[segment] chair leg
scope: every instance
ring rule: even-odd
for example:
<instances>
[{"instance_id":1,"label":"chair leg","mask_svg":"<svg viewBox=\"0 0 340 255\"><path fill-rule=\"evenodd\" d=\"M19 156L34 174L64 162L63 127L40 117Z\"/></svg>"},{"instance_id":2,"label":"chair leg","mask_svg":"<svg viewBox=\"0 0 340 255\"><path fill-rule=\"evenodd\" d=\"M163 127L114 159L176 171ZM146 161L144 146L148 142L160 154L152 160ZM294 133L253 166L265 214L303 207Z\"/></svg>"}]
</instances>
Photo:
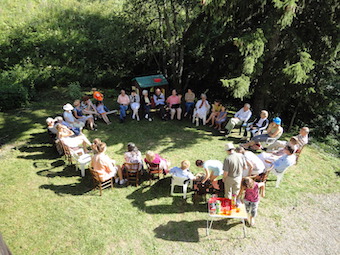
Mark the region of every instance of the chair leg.
<instances>
[{"instance_id":1,"label":"chair leg","mask_svg":"<svg viewBox=\"0 0 340 255\"><path fill-rule=\"evenodd\" d=\"M102 195L102 188L101 184L99 184L100 194L101 197Z\"/></svg>"},{"instance_id":2,"label":"chair leg","mask_svg":"<svg viewBox=\"0 0 340 255\"><path fill-rule=\"evenodd\" d=\"M174 189L174 185L172 184L171 183L171 188L170 195L173 196Z\"/></svg>"},{"instance_id":3,"label":"chair leg","mask_svg":"<svg viewBox=\"0 0 340 255\"><path fill-rule=\"evenodd\" d=\"M79 169L80 167L81 172L81 176L84 177L85 175L85 164L80 164Z\"/></svg>"},{"instance_id":4,"label":"chair leg","mask_svg":"<svg viewBox=\"0 0 340 255\"><path fill-rule=\"evenodd\" d=\"M186 184L184 185L183 186L183 198L186 199L187 191L187 189L188 185Z\"/></svg>"},{"instance_id":5,"label":"chair leg","mask_svg":"<svg viewBox=\"0 0 340 255\"><path fill-rule=\"evenodd\" d=\"M279 174L277 176L276 186L274 187L278 188L280 184L281 180L282 182L283 177L283 173Z\"/></svg>"}]
</instances>

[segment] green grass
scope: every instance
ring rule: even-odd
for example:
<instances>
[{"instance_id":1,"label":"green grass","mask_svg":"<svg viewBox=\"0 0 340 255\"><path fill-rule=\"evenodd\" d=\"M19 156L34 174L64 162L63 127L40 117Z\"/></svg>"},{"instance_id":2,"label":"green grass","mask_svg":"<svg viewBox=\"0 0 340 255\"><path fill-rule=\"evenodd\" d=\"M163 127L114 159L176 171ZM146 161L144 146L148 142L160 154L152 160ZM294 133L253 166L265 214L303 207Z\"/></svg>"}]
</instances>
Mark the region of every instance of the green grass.
<instances>
[{"instance_id":1,"label":"green grass","mask_svg":"<svg viewBox=\"0 0 340 255\"><path fill-rule=\"evenodd\" d=\"M91 190L92 185L88 171L85 178L80 178L80 172L76 172L74 166L67 165L56 153L49 143L44 124L45 117L59 113L65 98L56 96L50 103L51 94L47 94L44 100L31 105L31 108L7 113L0 113L1 141L4 145L0 155L2 167L0 173L0 231L14 254L179 254L219 254L227 248L242 250L250 246L266 231L272 231L260 227L248 230L249 239L240 239L243 227L236 221L230 221L227 226L224 220L215 222L210 238L205 236L206 208L204 204L194 205L190 198L185 202L179 194L173 197L169 195L170 179L166 178L149 186L147 182L138 187L118 187L113 190L105 190L100 198L99 192ZM188 159L193 164L196 159L216 159L223 160L226 155L223 148L226 141L220 136L207 127L196 127L186 120L182 121L164 122L157 120L153 122L142 121L138 123L130 120L124 124L119 124L116 116L113 125L108 126L99 121L99 131L95 132L84 131L91 140L98 137L108 144L108 154L119 163L123 163L123 153L128 142L134 142L143 153L150 149L156 151L171 161L173 166L178 165L182 159ZM287 172L279 189L274 189L275 181L267 181L267 197L261 200L258 222L274 221L278 228L281 224L281 215L274 209L295 206L303 199L306 193L319 194L339 192L339 179L336 175L340 160L319 152L316 148L308 146L301 157L298 165L293 167ZM107 104L112 107L113 99L107 98ZM231 140L238 143L235 133ZM199 172L193 165L192 171Z\"/></svg>"}]
</instances>

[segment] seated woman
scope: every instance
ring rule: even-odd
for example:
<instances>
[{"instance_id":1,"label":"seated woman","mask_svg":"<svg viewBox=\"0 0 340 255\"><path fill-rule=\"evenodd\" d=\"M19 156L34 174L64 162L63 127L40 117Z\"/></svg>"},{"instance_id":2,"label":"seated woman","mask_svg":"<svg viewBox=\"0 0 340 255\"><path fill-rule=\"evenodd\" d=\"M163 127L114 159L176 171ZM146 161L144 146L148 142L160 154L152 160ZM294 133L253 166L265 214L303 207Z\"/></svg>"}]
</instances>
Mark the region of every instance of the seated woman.
<instances>
[{"instance_id":1,"label":"seated woman","mask_svg":"<svg viewBox=\"0 0 340 255\"><path fill-rule=\"evenodd\" d=\"M100 115L103 119L107 125L110 125L111 123L107 115L109 113L104 110L105 107L102 101L97 101L96 104L96 110Z\"/></svg>"},{"instance_id":2,"label":"seated woman","mask_svg":"<svg viewBox=\"0 0 340 255\"><path fill-rule=\"evenodd\" d=\"M210 105L208 101L207 102L207 97L205 94L201 94L201 99L196 103L194 111L192 123L194 123L196 120L196 126L200 125L199 124L199 118L203 120L203 125L207 124L206 123L206 117L208 112L210 108Z\"/></svg>"},{"instance_id":3,"label":"seated woman","mask_svg":"<svg viewBox=\"0 0 340 255\"><path fill-rule=\"evenodd\" d=\"M144 160L147 164L159 164L159 168L161 171L162 169L164 173L168 173L168 170L170 166L170 162L163 158L158 154L157 154L152 151L147 151L146 154L146 156Z\"/></svg>"},{"instance_id":4,"label":"seated woman","mask_svg":"<svg viewBox=\"0 0 340 255\"><path fill-rule=\"evenodd\" d=\"M217 99L218 100L215 100L213 105L212 106L212 110L210 115L206 122L209 123L211 120L211 124L210 127L213 127L215 123L215 119L218 115L221 110L222 107L221 100Z\"/></svg>"},{"instance_id":5,"label":"seated woman","mask_svg":"<svg viewBox=\"0 0 340 255\"><path fill-rule=\"evenodd\" d=\"M75 118L79 121L83 122L85 125L88 124L91 130L94 130L94 120L93 115L89 115L87 116L83 115L83 111L81 107L80 100L75 100L73 104L74 106L73 114Z\"/></svg>"},{"instance_id":6,"label":"seated woman","mask_svg":"<svg viewBox=\"0 0 340 255\"><path fill-rule=\"evenodd\" d=\"M250 142L240 145L246 149L258 143L267 141L268 138L273 138L277 139L281 136L283 132L283 128L281 126L281 120L279 117L275 117L268 127L267 132L266 134L263 134L253 137Z\"/></svg>"},{"instance_id":7,"label":"seated woman","mask_svg":"<svg viewBox=\"0 0 340 255\"><path fill-rule=\"evenodd\" d=\"M74 148L77 147L82 144L83 146L84 152L86 153L88 152L87 147L87 146L91 146L91 144L84 134L80 133L80 134L76 136L74 132L65 126L61 124L57 124L56 126L57 132L58 130L57 136L64 144L65 145L70 148Z\"/></svg>"},{"instance_id":8,"label":"seated woman","mask_svg":"<svg viewBox=\"0 0 340 255\"><path fill-rule=\"evenodd\" d=\"M262 110L260 114L260 117L254 120L254 122L249 124L245 130L244 133L244 139L247 139L247 132L250 132L251 136L251 138L255 136L255 134L260 133L266 129L268 129L267 128L269 124L268 116L268 112L264 110Z\"/></svg>"},{"instance_id":9,"label":"seated woman","mask_svg":"<svg viewBox=\"0 0 340 255\"><path fill-rule=\"evenodd\" d=\"M215 183L214 183L217 177L222 176L224 172L223 169L223 163L217 160L210 160L204 161L200 160L196 160L196 166L200 168L204 168L205 171L205 175L203 181L202 179L202 183L204 183L208 180L210 180L213 184L215 188L219 188L217 187L215 187Z\"/></svg>"},{"instance_id":10,"label":"seated woman","mask_svg":"<svg viewBox=\"0 0 340 255\"><path fill-rule=\"evenodd\" d=\"M181 115L182 111L181 106L181 95L177 95L177 92L174 88L172 91L172 95L168 97L166 101L169 105L171 113L171 120L173 120L176 112L177 112L177 119L180 120L181 120Z\"/></svg>"},{"instance_id":11,"label":"seated woman","mask_svg":"<svg viewBox=\"0 0 340 255\"><path fill-rule=\"evenodd\" d=\"M99 142L92 146L94 146L97 153L92 157L91 164L93 168L93 170L97 172L101 181L105 181L116 176L118 174L119 178L116 178L115 181L121 185L125 183L127 181L123 179L122 171L120 167L121 166L115 166L115 161L105 154L107 148L106 143L102 142Z\"/></svg>"},{"instance_id":12,"label":"seated woman","mask_svg":"<svg viewBox=\"0 0 340 255\"><path fill-rule=\"evenodd\" d=\"M72 112L74 108L73 107L71 104L67 103L67 104L63 106L64 111L63 116L64 119L67 123L73 127L82 129L85 125L83 122L81 122L74 117L73 112Z\"/></svg>"},{"instance_id":13,"label":"seated woman","mask_svg":"<svg viewBox=\"0 0 340 255\"><path fill-rule=\"evenodd\" d=\"M134 143L128 143L127 148L127 152L124 153L125 164L126 163L139 163L139 169L140 171L143 167L143 161L141 153L138 149Z\"/></svg>"},{"instance_id":14,"label":"seated woman","mask_svg":"<svg viewBox=\"0 0 340 255\"><path fill-rule=\"evenodd\" d=\"M220 113L219 111L217 116L216 114L216 119L214 116L213 119L215 119L216 124L214 128L219 130L220 131L221 131L221 127L222 123L224 123L226 121L227 115L226 107L222 105ZM214 120L211 121L214 122Z\"/></svg>"},{"instance_id":15,"label":"seated woman","mask_svg":"<svg viewBox=\"0 0 340 255\"><path fill-rule=\"evenodd\" d=\"M144 106L145 118L146 119L150 121L152 121L151 115L150 113L151 105L152 107L151 101L149 97L148 92L147 90L143 90L142 92L143 98L142 96L142 101Z\"/></svg>"},{"instance_id":16,"label":"seated woman","mask_svg":"<svg viewBox=\"0 0 340 255\"><path fill-rule=\"evenodd\" d=\"M181 167L175 167L171 168L169 173L177 177L185 178L187 179L194 180L195 178L195 176L191 173L189 169L190 167L190 162L187 160L183 160L181 163Z\"/></svg>"},{"instance_id":17,"label":"seated woman","mask_svg":"<svg viewBox=\"0 0 340 255\"><path fill-rule=\"evenodd\" d=\"M184 116L185 117L190 113L194 106L195 105L194 101L195 99L195 95L191 89L188 89L186 94L185 92L185 106L186 110Z\"/></svg>"},{"instance_id":18,"label":"seated woman","mask_svg":"<svg viewBox=\"0 0 340 255\"><path fill-rule=\"evenodd\" d=\"M134 119L136 118L138 122L140 120L139 116L138 111L140 107L140 96L135 92L137 91L133 90L132 89L131 94L129 97L130 101L130 106L132 110L133 114L132 115L132 119Z\"/></svg>"},{"instance_id":19,"label":"seated woman","mask_svg":"<svg viewBox=\"0 0 340 255\"><path fill-rule=\"evenodd\" d=\"M99 115L89 96L83 96L82 99L81 103L81 107L83 114L86 114L91 115L91 114L96 117L98 115Z\"/></svg>"}]
</instances>

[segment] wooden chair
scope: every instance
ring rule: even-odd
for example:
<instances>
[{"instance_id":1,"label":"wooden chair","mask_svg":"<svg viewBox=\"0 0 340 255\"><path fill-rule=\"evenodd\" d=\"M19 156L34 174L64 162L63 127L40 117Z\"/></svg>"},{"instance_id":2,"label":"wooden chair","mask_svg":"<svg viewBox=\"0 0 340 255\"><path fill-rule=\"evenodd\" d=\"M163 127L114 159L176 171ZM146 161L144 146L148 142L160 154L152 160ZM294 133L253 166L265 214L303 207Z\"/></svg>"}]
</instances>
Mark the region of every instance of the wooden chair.
<instances>
[{"instance_id":1,"label":"wooden chair","mask_svg":"<svg viewBox=\"0 0 340 255\"><path fill-rule=\"evenodd\" d=\"M160 175L162 174L164 178L163 169L160 169L160 164L148 163L147 162L147 166L148 170L147 169L149 176L149 182L151 186L152 180L153 179L160 179Z\"/></svg>"},{"instance_id":2,"label":"wooden chair","mask_svg":"<svg viewBox=\"0 0 340 255\"><path fill-rule=\"evenodd\" d=\"M127 185L131 184L130 183L130 182L134 183L138 188L141 172L140 167L140 163L124 163L123 168L126 172L127 181Z\"/></svg>"},{"instance_id":3,"label":"wooden chair","mask_svg":"<svg viewBox=\"0 0 340 255\"><path fill-rule=\"evenodd\" d=\"M89 169L91 174L93 178L93 181L94 189L97 189L97 187L100 191L100 196L102 196L102 190L106 188L111 187L111 189L113 189L114 181L113 177L109 178L108 180L102 181L101 180L98 173L91 167Z\"/></svg>"}]
</instances>

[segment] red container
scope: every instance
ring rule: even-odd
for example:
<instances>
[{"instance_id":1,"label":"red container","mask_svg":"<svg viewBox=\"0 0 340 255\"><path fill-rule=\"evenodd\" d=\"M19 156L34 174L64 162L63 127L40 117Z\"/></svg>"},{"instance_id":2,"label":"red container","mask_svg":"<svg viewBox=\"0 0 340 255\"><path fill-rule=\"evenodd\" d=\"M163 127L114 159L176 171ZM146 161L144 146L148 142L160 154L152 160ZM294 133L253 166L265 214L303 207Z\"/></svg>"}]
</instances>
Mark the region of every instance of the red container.
<instances>
[{"instance_id":1,"label":"red container","mask_svg":"<svg viewBox=\"0 0 340 255\"><path fill-rule=\"evenodd\" d=\"M221 201L221 209L220 211L221 213L226 211L230 211L231 209L231 200L227 198L219 198L213 197L208 200L208 209L212 208L211 207L211 204L216 203L217 200Z\"/></svg>"}]
</instances>

